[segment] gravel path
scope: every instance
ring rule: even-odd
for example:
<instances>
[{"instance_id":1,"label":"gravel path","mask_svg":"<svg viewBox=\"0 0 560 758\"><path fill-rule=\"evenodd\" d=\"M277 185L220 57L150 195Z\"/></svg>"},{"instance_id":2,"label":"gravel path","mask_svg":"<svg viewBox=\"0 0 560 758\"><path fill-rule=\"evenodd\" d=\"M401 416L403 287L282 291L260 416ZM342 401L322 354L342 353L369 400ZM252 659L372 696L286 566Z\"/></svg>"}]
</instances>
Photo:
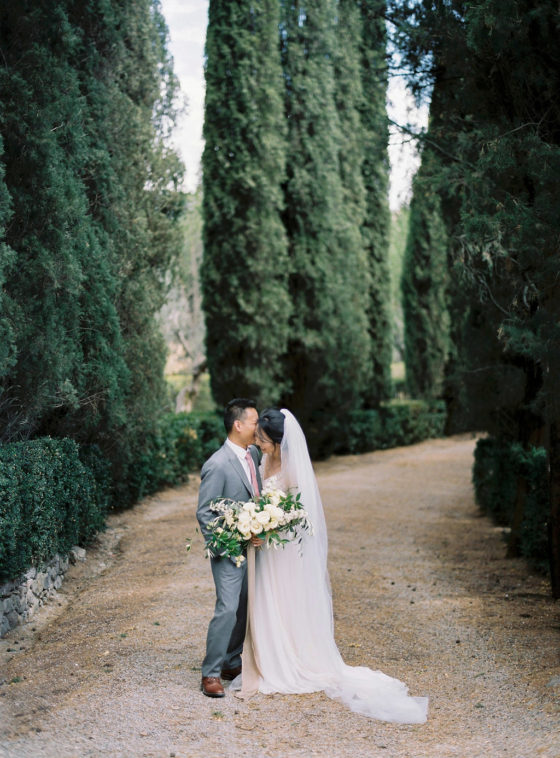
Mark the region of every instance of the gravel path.
<instances>
[{"instance_id":1,"label":"gravel path","mask_svg":"<svg viewBox=\"0 0 560 758\"><path fill-rule=\"evenodd\" d=\"M470 474L474 441L465 436L363 455L333 458L316 466L329 527L331 572L337 641L347 664L369 666L406 681L413 695L430 695L429 723L418 726L384 724L353 714L321 693L295 696L259 696L246 704L229 695L220 701L206 698L198 690L206 630L213 606L213 587L208 563L204 560L194 518L197 482L160 493L132 510L110 517L109 528L83 564L71 568L57 599L28 624L0 641L0 757L17 758L108 756L291 758L297 756L412 758L560 757L560 603L551 600L547 581L527 574L522 562L506 560L500 530L479 515L473 502ZM185 554L184 539L195 536L191 553Z\"/></svg>"}]
</instances>

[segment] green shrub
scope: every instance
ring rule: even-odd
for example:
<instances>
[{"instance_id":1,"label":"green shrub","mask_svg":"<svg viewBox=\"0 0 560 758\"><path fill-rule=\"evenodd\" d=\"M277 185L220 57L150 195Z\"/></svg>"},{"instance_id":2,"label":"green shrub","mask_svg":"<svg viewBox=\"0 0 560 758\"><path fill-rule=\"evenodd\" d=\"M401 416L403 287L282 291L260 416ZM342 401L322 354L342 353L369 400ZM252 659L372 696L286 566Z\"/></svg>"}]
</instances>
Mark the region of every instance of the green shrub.
<instances>
[{"instance_id":1,"label":"green shrub","mask_svg":"<svg viewBox=\"0 0 560 758\"><path fill-rule=\"evenodd\" d=\"M475 449L473 471L473 482L475 493L475 498L482 510L498 524L504 526L510 526L513 513L517 481L517 475L513 464L512 447L511 443L501 442L493 438L485 438L478 441Z\"/></svg>"},{"instance_id":2,"label":"green shrub","mask_svg":"<svg viewBox=\"0 0 560 758\"><path fill-rule=\"evenodd\" d=\"M46 562L56 553L66 554L73 545L86 544L103 525L107 506L108 491L106 487L108 480L107 466L94 448L84 452L84 461L80 460L79 446L72 440L43 438L34 441L10 444L0 447L0 578L14 578L31 566Z\"/></svg>"},{"instance_id":3,"label":"green shrub","mask_svg":"<svg viewBox=\"0 0 560 758\"><path fill-rule=\"evenodd\" d=\"M441 402L428 403L422 400L392 400L381 405L380 413L384 434L384 442L383 447L388 448L403 445L408 445L427 439L443 436L445 421L445 405Z\"/></svg>"},{"instance_id":4,"label":"green shrub","mask_svg":"<svg viewBox=\"0 0 560 758\"><path fill-rule=\"evenodd\" d=\"M548 568L548 539L547 535L550 504L547 486L547 465L545 449L533 447L525 451L521 445L489 437L478 441L475 451L475 459L473 469L473 481L476 500L481 509L500 525L509 526L513 519L518 479L523 476L527 483L527 491L520 537L520 545L521 553L534 568L544 573Z\"/></svg>"},{"instance_id":5,"label":"green shrub","mask_svg":"<svg viewBox=\"0 0 560 758\"><path fill-rule=\"evenodd\" d=\"M178 484L187 480L190 472L200 469L204 461L223 444L225 433L221 416L215 413L196 413L170 413L161 417L156 433L148 436L142 455L136 459L128 485L128 490L134 493L134 502L164 487Z\"/></svg>"},{"instance_id":6,"label":"green shrub","mask_svg":"<svg viewBox=\"0 0 560 758\"><path fill-rule=\"evenodd\" d=\"M379 412L375 410L357 410L349 413L347 432L344 436L342 445L337 447L337 452L346 452L354 454L374 450L382 446L383 436L384 438L381 418Z\"/></svg>"},{"instance_id":7,"label":"green shrub","mask_svg":"<svg viewBox=\"0 0 560 758\"><path fill-rule=\"evenodd\" d=\"M425 439L443 436L445 420L445 408L443 403L429 403L422 400L392 400L382 404L378 410L355 410L348 415L346 428L341 433L335 451L339 453L358 453L416 443Z\"/></svg>"},{"instance_id":8,"label":"green shrub","mask_svg":"<svg viewBox=\"0 0 560 758\"><path fill-rule=\"evenodd\" d=\"M199 444L198 458L196 464L193 468L200 468L206 459L212 455L224 442L226 435L223 420L223 415L219 412L193 412L185 415L190 426L195 432L197 436Z\"/></svg>"},{"instance_id":9,"label":"green shrub","mask_svg":"<svg viewBox=\"0 0 560 758\"><path fill-rule=\"evenodd\" d=\"M528 451L519 450L528 484L528 494L525 505L524 517L521 528L521 553L539 572L546 573L549 569L548 524L551 509L547 482L548 478L546 449L542 448L534 448Z\"/></svg>"}]
</instances>

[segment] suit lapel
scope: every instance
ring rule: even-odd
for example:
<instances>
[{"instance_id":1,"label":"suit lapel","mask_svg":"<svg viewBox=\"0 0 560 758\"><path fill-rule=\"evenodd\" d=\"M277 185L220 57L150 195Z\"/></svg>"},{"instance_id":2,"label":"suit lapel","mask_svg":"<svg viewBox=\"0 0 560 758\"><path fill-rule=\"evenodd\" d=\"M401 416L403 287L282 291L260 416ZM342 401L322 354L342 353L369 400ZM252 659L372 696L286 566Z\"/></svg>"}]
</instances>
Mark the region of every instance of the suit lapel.
<instances>
[{"instance_id":1,"label":"suit lapel","mask_svg":"<svg viewBox=\"0 0 560 758\"><path fill-rule=\"evenodd\" d=\"M240 461L233 451L229 447L227 444L224 444L224 449L228 459L231 465L241 480L250 495L252 495L252 488L248 480L242 465Z\"/></svg>"}]
</instances>

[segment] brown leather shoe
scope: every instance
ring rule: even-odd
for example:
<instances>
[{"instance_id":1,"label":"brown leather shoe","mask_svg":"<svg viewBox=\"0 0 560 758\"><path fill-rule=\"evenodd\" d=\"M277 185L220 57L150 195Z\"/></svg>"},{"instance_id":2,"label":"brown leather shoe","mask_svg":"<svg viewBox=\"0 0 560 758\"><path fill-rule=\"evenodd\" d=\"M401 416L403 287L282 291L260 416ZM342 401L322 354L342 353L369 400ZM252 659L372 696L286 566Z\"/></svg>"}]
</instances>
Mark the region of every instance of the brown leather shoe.
<instances>
[{"instance_id":1,"label":"brown leather shoe","mask_svg":"<svg viewBox=\"0 0 560 758\"><path fill-rule=\"evenodd\" d=\"M219 677L202 677L201 686L202 691L206 696L216 698L220 698L225 696L225 691L223 687Z\"/></svg>"},{"instance_id":2,"label":"brown leather shoe","mask_svg":"<svg viewBox=\"0 0 560 758\"><path fill-rule=\"evenodd\" d=\"M223 668L221 671L221 678L227 681L231 681L235 679L239 675L241 674L242 670L241 664L240 666L230 669Z\"/></svg>"}]
</instances>

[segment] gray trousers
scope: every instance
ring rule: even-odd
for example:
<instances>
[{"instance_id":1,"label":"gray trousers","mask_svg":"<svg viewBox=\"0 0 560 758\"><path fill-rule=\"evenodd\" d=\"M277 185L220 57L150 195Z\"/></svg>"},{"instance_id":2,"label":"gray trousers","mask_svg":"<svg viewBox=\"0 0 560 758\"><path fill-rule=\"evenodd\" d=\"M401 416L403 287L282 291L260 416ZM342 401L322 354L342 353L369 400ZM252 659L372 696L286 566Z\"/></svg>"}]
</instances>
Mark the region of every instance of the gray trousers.
<instances>
[{"instance_id":1,"label":"gray trousers","mask_svg":"<svg viewBox=\"0 0 560 758\"><path fill-rule=\"evenodd\" d=\"M247 610L247 571L245 562L239 569L229 558L211 558L211 565L216 591L216 602L214 615L209 625L207 636L206 655L202 664L202 677L219 676L222 668L232 669L241 665L241 654L246 630Z\"/></svg>"}]
</instances>

